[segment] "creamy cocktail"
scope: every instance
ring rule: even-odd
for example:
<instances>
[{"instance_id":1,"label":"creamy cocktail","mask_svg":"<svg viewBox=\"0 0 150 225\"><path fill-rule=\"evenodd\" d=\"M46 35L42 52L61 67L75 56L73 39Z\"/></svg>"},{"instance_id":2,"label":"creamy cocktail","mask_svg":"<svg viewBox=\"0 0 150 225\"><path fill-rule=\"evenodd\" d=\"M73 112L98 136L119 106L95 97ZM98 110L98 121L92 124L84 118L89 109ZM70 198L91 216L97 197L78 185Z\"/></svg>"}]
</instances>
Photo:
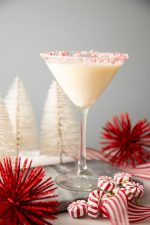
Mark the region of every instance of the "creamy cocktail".
<instances>
[{"instance_id":1,"label":"creamy cocktail","mask_svg":"<svg viewBox=\"0 0 150 225\"><path fill-rule=\"evenodd\" d=\"M84 108L88 107L95 102L95 101L99 95L103 92L106 87L110 82L118 70L120 68L121 64L109 65L99 65L91 64L87 65L76 63L71 63L67 64L63 63L51 63L47 62L48 67L49 67L57 81L74 104L82 108Z\"/></svg>"},{"instance_id":2,"label":"creamy cocktail","mask_svg":"<svg viewBox=\"0 0 150 225\"><path fill-rule=\"evenodd\" d=\"M81 52L75 52L53 51L55 52L41 53L41 57L46 61L46 63L54 76L64 91L75 105L79 108L82 113L81 128L81 142L80 146L79 155L78 168L76 172L71 172L61 175L56 178L56 183L62 187L67 189L79 191L89 191L95 188L97 178L94 173L93 173L87 169L86 158L86 120L88 111L90 107L102 93L111 81L119 69L122 65L128 58L128 54L114 53L101 53L92 51L88 52L83 51Z\"/></svg>"}]
</instances>

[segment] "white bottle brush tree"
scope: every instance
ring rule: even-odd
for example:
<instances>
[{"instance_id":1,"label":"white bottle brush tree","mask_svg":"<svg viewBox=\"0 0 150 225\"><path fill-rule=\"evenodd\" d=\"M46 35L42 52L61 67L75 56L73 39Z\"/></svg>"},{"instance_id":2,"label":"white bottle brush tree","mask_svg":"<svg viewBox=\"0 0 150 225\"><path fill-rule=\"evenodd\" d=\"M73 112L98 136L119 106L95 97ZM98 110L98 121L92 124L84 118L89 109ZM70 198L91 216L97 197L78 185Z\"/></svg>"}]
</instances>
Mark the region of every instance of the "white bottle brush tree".
<instances>
[{"instance_id":1,"label":"white bottle brush tree","mask_svg":"<svg viewBox=\"0 0 150 225\"><path fill-rule=\"evenodd\" d=\"M79 146L79 141L80 137L79 132L79 122L72 107L72 103L71 102L64 92L60 87L56 81L53 81L48 92L47 98L45 102L44 110L43 115L41 126L41 136L40 141L41 149L42 153L60 157L60 161L61 163L63 159L63 155L72 156L76 156L78 152Z\"/></svg>"},{"instance_id":2,"label":"white bottle brush tree","mask_svg":"<svg viewBox=\"0 0 150 225\"><path fill-rule=\"evenodd\" d=\"M6 156L14 157L15 159L16 155L16 149L14 136L12 130L12 128L6 108L3 100L0 97L0 158L2 158Z\"/></svg>"},{"instance_id":3,"label":"white bottle brush tree","mask_svg":"<svg viewBox=\"0 0 150 225\"><path fill-rule=\"evenodd\" d=\"M35 121L35 117L33 111L31 102L29 97L22 82L19 77L16 77L13 84L12 85L9 90L5 99L6 106L12 126L13 130L13 133L15 137L15 143L17 152L19 155L19 152L24 151L34 150L37 149L37 130Z\"/></svg>"}]
</instances>

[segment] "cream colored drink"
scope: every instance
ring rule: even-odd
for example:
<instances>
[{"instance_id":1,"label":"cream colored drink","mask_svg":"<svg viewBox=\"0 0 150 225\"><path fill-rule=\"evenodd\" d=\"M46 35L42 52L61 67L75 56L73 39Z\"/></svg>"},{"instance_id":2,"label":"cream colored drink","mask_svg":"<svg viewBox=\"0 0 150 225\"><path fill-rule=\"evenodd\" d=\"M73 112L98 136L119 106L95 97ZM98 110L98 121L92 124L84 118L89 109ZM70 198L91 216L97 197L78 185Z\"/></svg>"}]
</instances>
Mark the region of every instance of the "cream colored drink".
<instances>
[{"instance_id":1,"label":"cream colored drink","mask_svg":"<svg viewBox=\"0 0 150 225\"><path fill-rule=\"evenodd\" d=\"M47 62L47 64L56 79L65 92L74 104L78 106L79 107L84 108L88 107L96 101L97 97L101 95L104 90L110 82L115 75L122 64L121 63L115 64L85 64L87 65L80 63L57 63Z\"/></svg>"},{"instance_id":2,"label":"cream colored drink","mask_svg":"<svg viewBox=\"0 0 150 225\"><path fill-rule=\"evenodd\" d=\"M72 101L76 106L80 107L82 116L81 117L81 124L80 129L81 133L80 137L79 158L77 171L69 172L64 174L60 174L55 181L60 187L65 188L69 190L80 191L86 191L90 192L96 188L96 184L97 178L96 174L88 170L86 162L86 121L88 112L88 108L92 105L101 94L111 81L120 68L123 64L128 58L128 54L113 52L115 53L103 53L95 51L70 51L72 52L64 51L49 51L51 52L41 53L41 57L44 59L47 64L53 75L59 83L67 95ZM69 129L68 134L69 136Z\"/></svg>"}]
</instances>

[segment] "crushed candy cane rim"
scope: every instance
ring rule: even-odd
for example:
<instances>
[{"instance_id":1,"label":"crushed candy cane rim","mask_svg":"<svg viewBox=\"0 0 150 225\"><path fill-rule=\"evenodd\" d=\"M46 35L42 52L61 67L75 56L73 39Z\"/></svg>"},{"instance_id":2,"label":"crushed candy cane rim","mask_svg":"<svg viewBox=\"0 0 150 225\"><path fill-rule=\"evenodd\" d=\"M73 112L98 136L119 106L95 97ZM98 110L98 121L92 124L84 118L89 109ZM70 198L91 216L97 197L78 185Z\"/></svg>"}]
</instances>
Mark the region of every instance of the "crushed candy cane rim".
<instances>
[{"instance_id":1,"label":"crushed candy cane rim","mask_svg":"<svg viewBox=\"0 0 150 225\"><path fill-rule=\"evenodd\" d=\"M51 63L70 63L89 64L105 64L109 65L118 64L122 64L129 58L128 54L124 53L120 53L116 52L112 53L106 52L100 52L94 51L90 50L92 51L52 51L44 53L41 53L40 56L45 60Z\"/></svg>"}]
</instances>

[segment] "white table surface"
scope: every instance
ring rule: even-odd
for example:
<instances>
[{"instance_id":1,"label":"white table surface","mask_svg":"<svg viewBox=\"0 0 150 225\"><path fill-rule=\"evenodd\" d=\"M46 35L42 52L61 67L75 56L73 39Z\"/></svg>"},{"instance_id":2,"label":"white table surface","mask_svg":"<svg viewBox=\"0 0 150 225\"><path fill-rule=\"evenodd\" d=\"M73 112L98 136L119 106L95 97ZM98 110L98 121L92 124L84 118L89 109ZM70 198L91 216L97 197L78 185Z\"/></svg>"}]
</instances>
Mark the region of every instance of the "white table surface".
<instances>
[{"instance_id":1,"label":"white table surface","mask_svg":"<svg viewBox=\"0 0 150 225\"><path fill-rule=\"evenodd\" d=\"M58 219L56 221L52 222L52 224L57 225L92 225L101 225L99 224L106 225L110 225L110 223L108 219L99 218L97 219L92 219L87 216L80 219L74 219L70 217L68 213L64 212L66 213L62 213L58 214ZM142 181L144 184L145 190L145 194L143 198L143 204L146 205L150 206L150 181ZM133 224L142 225L150 225L150 218L136 223Z\"/></svg>"}]
</instances>

